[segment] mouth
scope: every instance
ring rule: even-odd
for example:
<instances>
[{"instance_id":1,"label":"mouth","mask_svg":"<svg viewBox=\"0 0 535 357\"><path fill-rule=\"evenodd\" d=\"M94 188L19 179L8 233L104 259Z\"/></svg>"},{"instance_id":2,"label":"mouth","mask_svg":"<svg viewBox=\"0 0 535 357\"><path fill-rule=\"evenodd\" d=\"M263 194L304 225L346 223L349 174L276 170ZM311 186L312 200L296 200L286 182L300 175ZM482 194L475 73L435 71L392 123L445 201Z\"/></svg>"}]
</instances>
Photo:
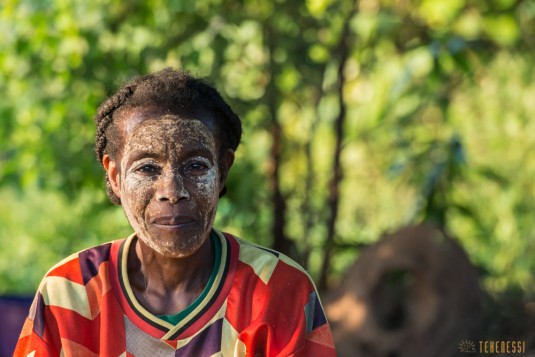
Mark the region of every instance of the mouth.
<instances>
[{"instance_id":1,"label":"mouth","mask_svg":"<svg viewBox=\"0 0 535 357\"><path fill-rule=\"evenodd\" d=\"M158 217L153 220L153 225L159 228L166 229L182 229L187 228L195 223L196 221L193 217L189 216L165 216L161 217Z\"/></svg>"}]
</instances>

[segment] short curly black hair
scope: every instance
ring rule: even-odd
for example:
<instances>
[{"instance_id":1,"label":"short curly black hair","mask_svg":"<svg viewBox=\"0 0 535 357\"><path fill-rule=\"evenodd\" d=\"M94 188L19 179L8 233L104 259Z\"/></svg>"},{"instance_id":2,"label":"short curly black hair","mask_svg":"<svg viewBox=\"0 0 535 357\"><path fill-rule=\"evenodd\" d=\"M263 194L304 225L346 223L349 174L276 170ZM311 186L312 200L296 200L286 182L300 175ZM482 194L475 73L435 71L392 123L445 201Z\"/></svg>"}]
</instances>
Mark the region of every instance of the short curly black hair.
<instances>
[{"instance_id":1,"label":"short curly black hair","mask_svg":"<svg viewBox=\"0 0 535 357\"><path fill-rule=\"evenodd\" d=\"M228 149L236 150L240 143L242 132L241 120L225 101L215 87L206 80L202 78L195 77L186 71L167 68L157 72L138 77L126 83L114 94L101 103L94 118L96 123L96 135L95 150L98 159L101 164L105 153L113 159L117 159L122 143L123 138L117 124L117 119L123 109L157 107L165 109L172 113L194 112L198 110L206 110L214 120L216 128L221 154ZM120 205L120 201L111 188L108 176L106 174L106 191L113 204ZM220 195L225 195L226 187Z\"/></svg>"}]
</instances>

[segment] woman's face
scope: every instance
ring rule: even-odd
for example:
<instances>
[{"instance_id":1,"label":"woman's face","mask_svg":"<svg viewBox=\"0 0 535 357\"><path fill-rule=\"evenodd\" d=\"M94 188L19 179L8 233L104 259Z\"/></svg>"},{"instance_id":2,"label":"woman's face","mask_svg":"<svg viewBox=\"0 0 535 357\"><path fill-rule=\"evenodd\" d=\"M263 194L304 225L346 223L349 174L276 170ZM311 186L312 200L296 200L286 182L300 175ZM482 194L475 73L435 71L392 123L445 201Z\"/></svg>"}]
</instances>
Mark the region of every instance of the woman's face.
<instances>
[{"instance_id":1,"label":"woman's face","mask_svg":"<svg viewBox=\"0 0 535 357\"><path fill-rule=\"evenodd\" d=\"M211 119L204 116L204 120L174 115L163 115L159 117L140 120L133 117L134 125L124 126L124 143L120 160L120 169L113 180L118 191L123 208L130 223L140 239L148 246L160 254L170 257L183 257L191 255L198 250L208 237L215 217L219 194L222 188L227 172L221 172L216 141L212 130L206 125ZM128 123L128 113L125 119ZM223 165L223 170L229 170Z\"/></svg>"}]
</instances>

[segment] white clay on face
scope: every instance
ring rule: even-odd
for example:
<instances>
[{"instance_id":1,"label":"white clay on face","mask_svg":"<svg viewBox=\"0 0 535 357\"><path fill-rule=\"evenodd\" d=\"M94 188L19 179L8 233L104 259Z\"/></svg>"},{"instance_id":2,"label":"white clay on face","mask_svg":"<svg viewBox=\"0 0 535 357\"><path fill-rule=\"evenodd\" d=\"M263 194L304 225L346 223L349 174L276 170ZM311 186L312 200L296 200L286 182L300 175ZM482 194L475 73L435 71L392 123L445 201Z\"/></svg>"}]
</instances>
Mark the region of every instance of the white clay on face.
<instances>
[{"instance_id":1,"label":"white clay on face","mask_svg":"<svg viewBox=\"0 0 535 357\"><path fill-rule=\"evenodd\" d=\"M140 239L148 246L160 254L175 257L188 256L198 250L208 236L214 220L219 194L219 168L217 164L217 147L212 131L200 121L193 119L183 119L177 116L165 116L159 119L151 119L142 122L129 133L125 141L121 163L121 200L126 216ZM192 216L196 223L187 229L168 230L159 228L154 222L159 216Z\"/></svg>"}]
</instances>

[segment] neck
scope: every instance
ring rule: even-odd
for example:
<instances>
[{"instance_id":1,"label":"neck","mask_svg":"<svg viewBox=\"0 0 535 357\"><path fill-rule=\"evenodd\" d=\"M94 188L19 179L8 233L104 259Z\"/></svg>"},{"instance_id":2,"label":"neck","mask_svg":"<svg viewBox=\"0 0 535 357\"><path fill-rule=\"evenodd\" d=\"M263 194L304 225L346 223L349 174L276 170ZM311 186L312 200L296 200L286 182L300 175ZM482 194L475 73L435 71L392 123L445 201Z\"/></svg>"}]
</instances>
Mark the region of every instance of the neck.
<instances>
[{"instance_id":1,"label":"neck","mask_svg":"<svg viewBox=\"0 0 535 357\"><path fill-rule=\"evenodd\" d=\"M213 268L214 256L211 240L208 236L201 247L194 253L187 257L176 258L163 256L153 250L137 238L132 244L128 256L128 275L135 295L139 302L149 311L156 314L176 314L192 303L202 292L208 281Z\"/></svg>"}]
</instances>

